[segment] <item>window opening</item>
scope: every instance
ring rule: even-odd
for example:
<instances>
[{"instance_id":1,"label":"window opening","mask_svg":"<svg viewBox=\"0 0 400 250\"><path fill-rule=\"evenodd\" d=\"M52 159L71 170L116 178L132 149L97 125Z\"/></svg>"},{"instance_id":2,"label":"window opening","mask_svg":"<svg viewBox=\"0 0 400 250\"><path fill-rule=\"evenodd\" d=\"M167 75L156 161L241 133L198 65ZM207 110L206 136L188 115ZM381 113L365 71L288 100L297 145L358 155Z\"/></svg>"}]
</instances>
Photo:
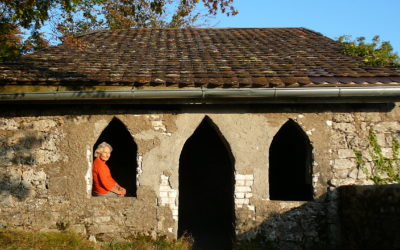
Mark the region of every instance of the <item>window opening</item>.
<instances>
[{"instance_id":1,"label":"window opening","mask_svg":"<svg viewBox=\"0 0 400 250\"><path fill-rule=\"evenodd\" d=\"M136 197L136 185L137 163L137 146L127 128L120 120L114 117L109 124L103 131L94 145L93 152L101 142L106 142L112 146L113 150L110 158L107 162L112 176L118 184L119 184L127 190L126 196Z\"/></svg>"},{"instance_id":2,"label":"window opening","mask_svg":"<svg viewBox=\"0 0 400 250\"><path fill-rule=\"evenodd\" d=\"M234 160L228 145L215 124L206 116L192 135L186 142L181 152L179 170L179 211L178 236L180 237L186 234L191 235L194 239L194 249L231 249L234 236Z\"/></svg>"},{"instance_id":3,"label":"window opening","mask_svg":"<svg viewBox=\"0 0 400 250\"><path fill-rule=\"evenodd\" d=\"M312 200L313 196L312 182L312 166L312 147L307 136L297 123L292 120L285 123L274 137L269 152L269 182L270 200L277 200L300 201Z\"/></svg>"}]
</instances>

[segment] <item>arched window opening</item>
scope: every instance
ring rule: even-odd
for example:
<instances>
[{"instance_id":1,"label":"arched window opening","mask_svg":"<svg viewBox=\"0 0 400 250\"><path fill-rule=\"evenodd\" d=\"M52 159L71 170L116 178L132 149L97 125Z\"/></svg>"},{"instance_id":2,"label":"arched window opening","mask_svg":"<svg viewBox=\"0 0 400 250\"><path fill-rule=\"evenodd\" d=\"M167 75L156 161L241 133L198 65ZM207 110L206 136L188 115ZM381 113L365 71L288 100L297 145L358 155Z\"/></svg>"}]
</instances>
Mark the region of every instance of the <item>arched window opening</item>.
<instances>
[{"instance_id":1,"label":"arched window opening","mask_svg":"<svg viewBox=\"0 0 400 250\"><path fill-rule=\"evenodd\" d=\"M186 142L181 152L179 166L179 210L178 237L185 235L191 235L194 239L194 249L231 249L233 240L235 235L234 230L235 219L234 212L234 159L227 143L214 123L206 116L192 135Z\"/></svg>"},{"instance_id":2,"label":"arched window opening","mask_svg":"<svg viewBox=\"0 0 400 250\"><path fill-rule=\"evenodd\" d=\"M270 200L276 200L301 201L313 200L312 175L312 147L307 136L297 123L292 120L290 120L284 124L275 136L270 147L269 156L269 182Z\"/></svg>"},{"instance_id":3,"label":"arched window opening","mask_svg":"<svg viewBox=\"0 0 400 250\"><path fill-rule=\"evenodd\" d=\"M107 162L112 176L118 184L119 184L127 190L126 196L136 197L136 185L137 163L137 146L125 125L118 119L114 117L109 124L103 131L94 145L93 152L94 152L99 144L103 142L107 142L112 146L113 150L110 158Z\"/></svg>"}]
</instances>

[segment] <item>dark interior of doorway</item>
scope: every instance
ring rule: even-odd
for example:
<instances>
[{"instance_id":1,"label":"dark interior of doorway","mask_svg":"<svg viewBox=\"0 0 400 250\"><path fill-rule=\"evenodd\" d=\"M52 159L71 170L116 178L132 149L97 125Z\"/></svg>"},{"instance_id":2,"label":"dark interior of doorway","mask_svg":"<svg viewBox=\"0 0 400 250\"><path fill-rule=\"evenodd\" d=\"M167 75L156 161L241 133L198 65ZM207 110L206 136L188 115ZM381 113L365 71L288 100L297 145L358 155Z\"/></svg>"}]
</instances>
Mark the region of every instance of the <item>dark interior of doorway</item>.
<instances>
[{"instance_id":1,"label":"dark interior of doorway","mask_svg":"<svg viewBox=\"0 0 400 250\"><path fill-rule=\"evenodd\" d=\"M297 123L292 120L290 120L284 124L275 136L270 147L269 156L269 180L270 200L304 201L312 200L313 196L313 192L311 183L312 177L311 179L312 148L309 140L307 136Z\"/></svg>"},{"instance_id":2,"label":"dark interior of doorway","mask_svg":"<svg viewBox=\"0 0 400 250\"><path fill-rule=\"evenodd\" d=\"M103 131L96 142L93 148L93 153L98 145L103 142L107 142L113 148L110 159L105 163L109 166L112 177L123 187L127 190L126 196L136 197L136 185L137 163L137 146L125 125L118 119L114 117L109 124Z\"/></svg>"},{"instance_id":3,"label":"dark interior of doorway","mask_svg":"<svg viewBox=\"0 0 400 250\"><path fill-rule=\"evenodd\" d=\"M194 245L193 249L231 249L234 238L234 200L233 196L234 188L234 161L231 152L227 143L222 137L215 124L206 116L193 134L186 142L181 153L179 169L179 212L178 235L180 237L186 234L192 236L194 240Z\"/></svg>"}]
</instances>

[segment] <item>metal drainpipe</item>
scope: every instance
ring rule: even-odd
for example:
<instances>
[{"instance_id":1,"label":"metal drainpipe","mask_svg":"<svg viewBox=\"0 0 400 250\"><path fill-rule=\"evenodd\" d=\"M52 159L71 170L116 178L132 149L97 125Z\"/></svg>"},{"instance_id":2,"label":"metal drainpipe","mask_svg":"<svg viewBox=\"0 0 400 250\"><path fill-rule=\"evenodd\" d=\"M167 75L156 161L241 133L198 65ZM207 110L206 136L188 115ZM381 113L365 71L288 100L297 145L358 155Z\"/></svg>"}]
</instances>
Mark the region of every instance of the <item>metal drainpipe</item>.
<instances>
[{"instance_id":1,"label":"metal drainpipe","mask_svg":"<svg viewBox=\"0 0 400 250\"><path fill-rule=\"evenodd\" d=\"M149 102L153 101L168 100L177 101L181 103L202 103L233 102L237 103L244 102L299 103L304 103L321 102L325 103L332 102L338 103L359 102L387 102L400 101L400 86L396 87L384 87L318 87L296 88L248 88L226 89L178 89L174 90L168 89L148 90L150 89L115 90L93 91L64 91L42 92L4 93L0 93L0 103L9 102L36 101L77 101L94 100L145 101Z\"/></svg>"}]
</instances>

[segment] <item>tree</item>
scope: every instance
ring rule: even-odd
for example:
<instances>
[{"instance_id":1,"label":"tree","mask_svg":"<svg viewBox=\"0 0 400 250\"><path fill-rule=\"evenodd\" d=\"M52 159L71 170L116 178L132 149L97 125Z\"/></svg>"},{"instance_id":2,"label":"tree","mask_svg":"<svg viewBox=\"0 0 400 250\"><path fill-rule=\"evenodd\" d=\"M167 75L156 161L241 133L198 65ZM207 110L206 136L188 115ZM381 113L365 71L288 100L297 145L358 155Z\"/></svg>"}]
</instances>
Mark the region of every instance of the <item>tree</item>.
<instances>
[{"instance_id":1,"label":"tree","mask_svg":"<svg viewBox=\"0 0 400 250\"><path fill-rule=\"evenodd\" d=\"M399 56L393 52L393 48L388 41L381 42L379 36L377 35L373 37L371 44L365 42L365 37L358 37L355 41L351 40L351 36L343 36L339 37L338 41L344 46L343 52L348 55L361 57L366 64L376 66L393 66L400 67L400 63Z\"/></svg>"},{"instance_id":2,"label":"tree","mask_svg":"<svg viewBox=\"0 0 400 250\"><path fill-rule=\"evenodd\" d=\"M195 25L202 18L213 16L220 12L229 15L238 14L233 5L233 0L109 0L13 0L0 0L0 61L15 57L23 53L30 52L48 45L44 37L50 35L41 33L40 29L46 22L52 26L53 39L60 39L67 42L73 34L104 28L112 29L146 27L151 28L166 28L187 27ZM27 30L30 35L26 40L21 37L22 30ZM206 13L196 10L200 3L205 7Z\"/></svg>"}]
</instances>

